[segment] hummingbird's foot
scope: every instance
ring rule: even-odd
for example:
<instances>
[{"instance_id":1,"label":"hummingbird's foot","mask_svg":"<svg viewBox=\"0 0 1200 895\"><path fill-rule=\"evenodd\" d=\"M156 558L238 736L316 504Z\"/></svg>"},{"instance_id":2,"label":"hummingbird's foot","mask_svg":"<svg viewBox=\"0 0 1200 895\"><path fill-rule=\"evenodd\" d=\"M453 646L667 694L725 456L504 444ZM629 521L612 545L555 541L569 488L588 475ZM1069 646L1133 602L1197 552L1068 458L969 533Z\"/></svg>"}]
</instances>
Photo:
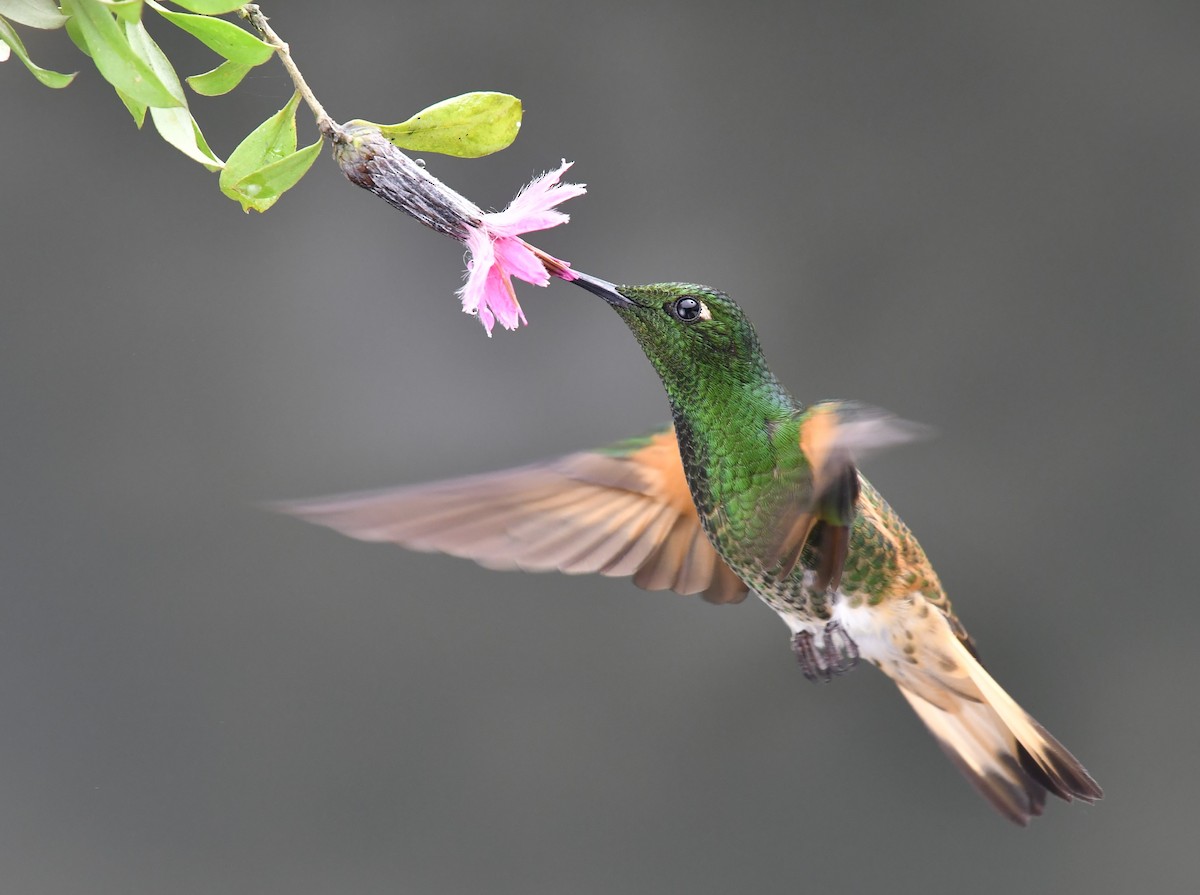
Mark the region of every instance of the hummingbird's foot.
<instances>
[{"instance_id":1,"label":"hummingbird's foot","mask_svg":"<svg viewBox=\"0 0 1200 895\"><path fill-rule=\"evenodd\" d=\"M815 682L819 681L830 682L833 677L847 672L858 663L860 651L838 621L831 621L825 627L820 640L809 631L798 632L793 636L792 647L806 679Z\"/></svg>"}]
</instances>

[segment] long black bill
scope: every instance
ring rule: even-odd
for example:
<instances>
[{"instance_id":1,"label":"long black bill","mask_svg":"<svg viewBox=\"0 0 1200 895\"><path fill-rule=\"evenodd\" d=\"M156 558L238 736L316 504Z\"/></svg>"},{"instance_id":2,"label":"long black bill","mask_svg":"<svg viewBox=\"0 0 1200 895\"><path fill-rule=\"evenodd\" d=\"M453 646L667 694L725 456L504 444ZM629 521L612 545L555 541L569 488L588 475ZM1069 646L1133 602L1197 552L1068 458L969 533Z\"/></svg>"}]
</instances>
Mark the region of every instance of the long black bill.
<instances>
[{"instance_id":1,"label":"long black bill","mask_svg":"<svg viewBox=\"0 0 1200 895\"><path fill-rule=\"evenodd\" d=\"M572 270L574 277L571 282L602 298L611 305L615 307L632 307L635 303L623 295L613 283Z\"/></svg>"}]
</instances>

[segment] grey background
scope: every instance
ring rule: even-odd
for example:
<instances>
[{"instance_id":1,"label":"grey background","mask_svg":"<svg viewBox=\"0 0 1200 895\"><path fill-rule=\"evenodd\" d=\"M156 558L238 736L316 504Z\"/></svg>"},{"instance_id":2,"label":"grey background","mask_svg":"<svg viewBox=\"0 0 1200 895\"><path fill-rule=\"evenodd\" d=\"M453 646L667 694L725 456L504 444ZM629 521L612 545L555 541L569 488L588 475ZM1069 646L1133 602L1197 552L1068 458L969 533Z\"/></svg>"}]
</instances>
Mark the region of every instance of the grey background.
<instances>
[{"instance_id":1,"label":"grey background","mask_svg":"<svg viewBox=\"0 0 1200 895\"><path fill-rule=\"evenodd\" d=\"M266 8L334 117L397 121L429 102L473 88L507 89L525 99L526 125L512 149L481 162L428 158L432 170L484 205L502 207L523 181L567 156L592 192L568 206L575 221L535 241L590 273L627 283L687 278L729 289L755 318L776 371L802 398L855 397L937 427L938 439L873 460L867 470L920 536L998 679L1082 758L1109 793L1095 809L1055 804L1027 831L1008 827L961 781L888 682L868 669L815 688L795 668L783 626L757 602L724 609L606 579L492 573L452 559L361 544L254 509L253 501L397 484L496 468L637 433L667 418L665 399L633 340L602 303L562 284L519 291L532 325L490 339L455 307L463 251L346 183L328 157L266 217L243 215L205 172L132 123L93 70L61 93L41 88L13 61L0 69L0 283L0 495L0 889L15 893L189 893L1030 892L1194 892L1197 869L1196 524L1200 10L1194 3L805 4L446 2L273 5ZM221 154L290 93L279 66L266 66L230 97L193 103ZM79 66L62 33L29 38L44 65ZM151 24L191 73L210 68L210 55Z\"/></svg>"}]
</instances>

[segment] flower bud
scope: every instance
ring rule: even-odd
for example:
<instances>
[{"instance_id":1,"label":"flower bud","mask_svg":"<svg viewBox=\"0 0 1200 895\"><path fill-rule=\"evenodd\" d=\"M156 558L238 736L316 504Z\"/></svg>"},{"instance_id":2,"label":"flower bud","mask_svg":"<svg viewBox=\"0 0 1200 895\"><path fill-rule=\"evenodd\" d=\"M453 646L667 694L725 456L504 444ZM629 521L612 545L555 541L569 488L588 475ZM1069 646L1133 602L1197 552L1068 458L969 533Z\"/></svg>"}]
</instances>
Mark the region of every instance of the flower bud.
<instances>
[{"instance_id":1,"label":"flower bud","mask_svg":"<svg viewBox=\"0 0 1200 895\"><path fill-rule=\"evenodd\" d=\"M391 143L376 128L361 126L348 126L334 146L334 158L350 181L368 190L437 232L465 242L469 232L480 227L482 209L438 180Z\"/></svg>"}]
</instances>

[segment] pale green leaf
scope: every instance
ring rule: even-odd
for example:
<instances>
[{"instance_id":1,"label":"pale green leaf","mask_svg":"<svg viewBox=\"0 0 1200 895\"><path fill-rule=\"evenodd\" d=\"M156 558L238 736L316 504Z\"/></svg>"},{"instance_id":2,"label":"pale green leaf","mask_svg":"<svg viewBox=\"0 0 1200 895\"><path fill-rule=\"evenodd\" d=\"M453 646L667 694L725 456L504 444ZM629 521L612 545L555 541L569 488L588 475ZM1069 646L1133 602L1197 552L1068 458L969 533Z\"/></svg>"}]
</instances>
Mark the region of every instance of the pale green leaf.
<instances>
[{"instance_id":1,"label":"pale green leaf","mask_svg":"<svg viewBox=\"0 0 1200 895\"><path fill-rule=\"evenodd\" d=\"M130 98L117 88L116 92L132 116L139 130L142 128L148 107L144 104Z\"/></svg>"},{"instance_id":2,"label":"pale green leaf","mask_svg":"<svg viewBox=\"0 0 1200 895\"><path fill-rule=\"evenodd\" d=\"M294 186L307 172L319 154L324 141L319 139L314 144L292 153L246 176L224 191L240 202L245 213L251 210L265 212L279 199L284 192Z\"/></svg>"},{"instance_id":3,"label":"pale green leaf","mask_svg":"<svg viewBox=\"0 0 1200 895\"><path fill-rule=\"evenodd\" d=\"M156 128L164 140L178 149L190 158L202 164L211 171L220 170L223 165L220 159L212 153L189 110L181 107L167 108L150 107L150 114Z\"/></svg>"},{"instance_id":4,"label":"pale green leaf","mask_svg":"<svg viewBox=\"0 0 1200 895\"><path fill-rule=\"evenodd\" d=\"M55 29L63 26L67 20L59 11L56 3L51 0L0 0L0 16L30 27L41 29Z\"/></svg>"},{"instance_id":5,"label":"pale green leaf","mask_svg":"<svg viewBox=\"0 0 1200 895\"><path fill-rule=\"evenodd\" d=\"M74 78L76 74L65 74L46 69L38 66L30 59L23 43L15 31L6 20L0 17L0 40L26 67L43 85L54 88L61 88L67 86Z\"/></svg>"},{"instance_id":6,"label":"pale green leaf","mask_svg":"<svg viewBox=\"0 0 1200 895\"><path fill-rule=\"evenodd\" d=\"M5 62L10 58L11 50L7 43L0 39L0 62Z\"/></svg>"},{"instance_id":7,"label":"pale green leaf","mask_svg":"<svg viewBox=\"0 0 1200 895\"><path fill-rule=\"evenodd\" d=\"M125 33L104 5L96 0L63 0L63 8L78 22L80 34L102 75L114 86L133 99L153 107L173 107L182 105L182 99L174 97L149 66L131 47Z\"/></svg>"},{"instance_id":8,"label":"pale green leaf","mask_svg":"<svg viewBox=\"0 0 1200 895\"><path fill-rule=\"evenodd\" d=\"M473 92L442 101L423 110L403 123L387 126L357 120L350 123L377 127L390 142L403 149L472 158L490 154L509 146L517 136L522 116L522 102L514 96L495 92Z\"/></svg>"},{"instance_id":9,"label":"pale green leaf","mask_svg":"<svg viewBox=\"0 0 1200 895\"><path fill-rule=\"evenodd\" d=\"M124 33L129 45L141 61L145 63L162 84L175 101L174 105L186 107L186 99L182 85L170 61L140 22L123 24ZM152 102L150 107L156 107Z\"/></svg>"},{"instance_id":10,"label":"pale green leaf","mask_svg":"<svg viewBox=\"0 0 1200 895\"><path fill-rule=\"evenodd\" d=\"M69 18L66 24L65 29L69 37L79 50L91 59L92 54L81 31L77 18Z\"/></svg>"},{"instance_id":11,"label":"pale green leaf","mask_svg":"<svg viewBox=\"0 0 1200 895\"><path fill-rule=\"evenodd\" d=\"M133 99L118 88L113 88L132 116L139 130L143 127L146 112L148 108L146 104ZM67 21L65 30L78 49L90 58L92 55L81 32L77 18L72 17Z\"/></svg>"},{"instance_id":12,"label":"pale green leaf","mask_svg":"<svg viewBox=\"0 0 1200 895\"><path fill-rule=\"evenodd\" d=\"M112 10L122 22L135 23L140 21L142 12L143 0L98 0L105 6Z\"/></svg>"},{"instance_id":13,"label":"pale green leaf","mask_svg":"<svg viewBox=\"0 0 1200 895\"><path fill-rule=\"evenodd\" d=\"M297 91L284 107L261 124L244 139L229 156L220 178L220 188L228 197L240 200L239 196L232 191L233 186L251 174L295 152L296 148L296 112L300 98Z\"/></svg>"},{"instance_id":14,"label":"pale green leaf","mask_svg":"<svg viewBox=\"0 0 1200 895\"><path fill-rule=\"evenodd\" d=\"M165 108L151 106L150 113L156 128L164 140L212 171L220 169L224 164L210 149L193 117L187 108L182 86L169 60L150 36L141 22L124 25L125 32L130 44L163 82L172 95L180 99L181 106Z\"/></svg>"},{"instance_id":15,"label":"pale green leaf","mask_svg":"<svg viewBox=\"0 0 1200 895\"><path fill-rule=\"evenodd\" d=\"M176 5L204 15L219 15L240 9L245 4L241 2L231 2L231 0L172 0Z\"/></svg>"},{"instance_id":16,"label":"pale green leaf","mask_svg":"<svg viewBox=\"0 0 1200 895\"><path fill-rule=\"evenodd\" d=\"M270 59L274 52L273 48L249 32L228 21L204 15L194 15L169 11L150 0L150 5L162 16L203 43L219 55L228 60L254 66L261 64Z\"/></svg>"},{"instance_id":17,"label":"pale green leaf","mask_svg":"<svg viewBox=\"0 0 1200 895\"><path fill-rule=\"evenodd\" d=\"M185 79L189 85L196 93L206 96L216 96L226 94L235 88L254 66L227 60L217 68L205 73L188 77Z\"/></svg>"}]
</instances>

